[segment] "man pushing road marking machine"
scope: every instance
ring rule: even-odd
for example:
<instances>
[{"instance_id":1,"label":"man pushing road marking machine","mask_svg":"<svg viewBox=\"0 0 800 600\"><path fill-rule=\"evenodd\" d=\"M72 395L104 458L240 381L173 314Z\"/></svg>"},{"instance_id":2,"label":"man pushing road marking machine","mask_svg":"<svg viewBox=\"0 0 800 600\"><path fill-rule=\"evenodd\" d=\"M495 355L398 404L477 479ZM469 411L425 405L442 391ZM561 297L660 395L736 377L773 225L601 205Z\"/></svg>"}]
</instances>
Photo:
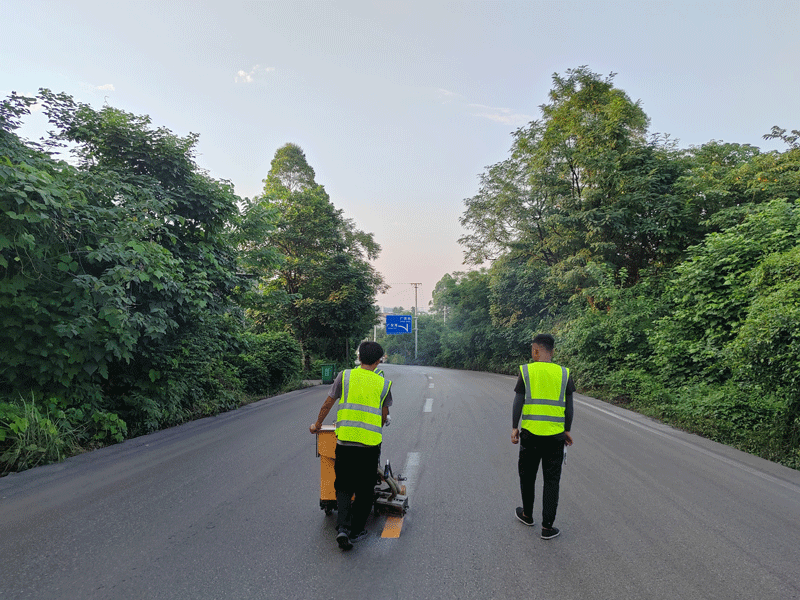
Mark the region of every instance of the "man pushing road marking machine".
<instances>
[{"instance_id":1,"label":"man pushing road marking machine","mask_svg":"<svg viewBox=\"0 0 800 600\"><path fill-rule=\"evenodd\" d=\"M337 512L337 543L342 550L349 550L353 544L368 536L365 526L370 511L374 505L376 512L386 511L404 514L408 507L408 500L398 481L393 475L388 460L384 471L380 471L380 455L383 427L386 423L392 402L391 389L392 382L374 372L385 352L378 343L366 341L360 345L358 351L360 366L354 369L347 369L337 376L319 413L318 420L309 427L310 432L317 435L317 453L321 460L321 492L320 507L329 515L336 506ZM323 427L322 422L337 402L337 419L334 426Z\"/></svg>"}]
</instances>

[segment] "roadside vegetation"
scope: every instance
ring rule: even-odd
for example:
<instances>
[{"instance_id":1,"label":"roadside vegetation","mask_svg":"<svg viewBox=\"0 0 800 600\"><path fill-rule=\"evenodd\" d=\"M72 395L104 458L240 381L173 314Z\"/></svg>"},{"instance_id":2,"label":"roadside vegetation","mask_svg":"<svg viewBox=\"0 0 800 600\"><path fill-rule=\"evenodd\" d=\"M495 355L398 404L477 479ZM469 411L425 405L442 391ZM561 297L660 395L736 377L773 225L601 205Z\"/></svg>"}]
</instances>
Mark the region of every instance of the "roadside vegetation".
<instances>
[{"instance_id":1,"label":"roadside vegetation","mask_svg":"<svg viewBox=\"0 0 800 600\"><path fill-rule=\"evenodd\" d=\"M107 106L99 110L43 88L35 98L13 94L0 103L0 475L18 471L222 411L299 386L304 378L319 378L321 363L351 366L358 342L373 332L376 296L385 285L370 263L380 252L378 243L337 210L298 146L289 143L277 150L259 197L238 198L230 182L213 179L194 162L197 134L180 137L142 117ZM512 373L529 358L532 335L545 330L557 336L558 360L571 368L582 391L795 468L800 467L800 132L774 127L765 137L784 141L785 150L764 152L753 146L714 141L684 149L666 135L651 133L644 109L606 78L581 67L553 77L553 87L539 119L513 133L508 159L485 169L477 195L465 200L463 249L472 270L444 275L435 288L429 314L420 315L416 359L413 335L380 336L391 362ZM34 109L45 113L53 130L45 140L25 140L16 135L21 122Z\"/></svg>"},{"instance_id":2,"label":"roadside vegetation","mask_svg":"<svg viewBox=\"0 0 800 600\"><path fill-rule=\"evenodd\" d=\"M539 119L513 133L509 158L484 170L479 193L466 200L461 222L468 232L460 241L474 270L444 275L435 288L430 314L419 316L417 363L513 374L530 356L530 341L536 332L552 332L557 338L557 360L572 368L581 391L794 468L800 468L800 133L775 127L763 137L785 141L785 151L762 152L756 147L713 140L699 147L681 148L667 136L648 132L649 120L639 104L613 85L613 76L603 77L583 67L553 77L553 87ZM392 362L415 363L413 335L400 335L381 338Z\"/></svg>"},{"instance_id":3,"label":"roadside vegetation","mask_svg":"<svg viewBox=\"0 0 800 600\"><path fill-rule=\"evenodd\" d=\"M181 137L151 124L150 119L106 106L99 110L43 88L35 98L12 95L0 102L0 431L0 475L63 459L73 454L241 406L250 401L300 386L309 369L321 361L349 365L354 345L371 330L375 319L374 298L384 283L368 262L381 250L369 234L360 231L334 207L299 147L290 143L277 150L261 196L251 199L237 197L230 182L211 179L193 160L197 134ZM43 141L22 140L15 131L34 107L45 114L54 130Z\"/></svg>"}]
</instances>

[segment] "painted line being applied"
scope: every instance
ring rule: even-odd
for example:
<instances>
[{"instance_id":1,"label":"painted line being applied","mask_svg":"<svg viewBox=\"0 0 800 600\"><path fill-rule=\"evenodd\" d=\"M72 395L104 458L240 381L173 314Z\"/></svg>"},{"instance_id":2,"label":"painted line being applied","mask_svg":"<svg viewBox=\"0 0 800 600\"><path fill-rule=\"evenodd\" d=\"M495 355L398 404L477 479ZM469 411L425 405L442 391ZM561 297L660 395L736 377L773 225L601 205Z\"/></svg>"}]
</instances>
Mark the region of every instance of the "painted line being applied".
<instances>
[{"instance_id":1,"label":"painted line being applied","mask_svg":"<svg viewBox=\"0 0 800 600\"><path fill-rule=\"evenodd\" d=\"M420 463L420 452L409 452L404 470L401 474L405 479L403 483L406 488L406 494L410 497L414 486L416 483L416 478ZM382 538L399 538L402 528L404 517L388 516L381 535Z\"/></svg>"},{"instance_id":2,"label":"painted line being applied","mask_svg":"<svg viewBox=\"0 0 800 600\"><path fill-rule=\"evenodd\" d=\"M387 516L385 525L381 535L382 538L392 538L394 539L399 538L401 531L404 517L391 516Z\"/></svg>"}]
</instances>

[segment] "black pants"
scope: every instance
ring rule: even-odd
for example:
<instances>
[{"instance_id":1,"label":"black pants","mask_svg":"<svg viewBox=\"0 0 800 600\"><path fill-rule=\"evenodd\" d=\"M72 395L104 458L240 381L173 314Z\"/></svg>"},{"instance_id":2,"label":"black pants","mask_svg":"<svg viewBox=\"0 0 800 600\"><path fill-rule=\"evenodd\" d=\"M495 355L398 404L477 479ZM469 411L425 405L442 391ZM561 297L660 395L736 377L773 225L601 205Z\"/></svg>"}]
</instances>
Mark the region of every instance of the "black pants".
<instances>
[{"instance_id":1,"label":"black pants","mask_svg":"<svg viewBox=\"0 0 800 600\"><path fill-rule=\"evenodd\" d=\"M522 506L524 514L532 517L535 492L535 484L540 461L542 465L543 479L543 498L542 527L551 527L555 520L559 496L559 488L565 442L562 436L536 436L525 430L521 430L521 435L518 467L522 499Z\"/></svg>"},{"instance_id":2,"label":"black pants","mask_svg":"<svg viewBox=\"0 0 800 600\"><path fill-rule=\"evenodd\" d=\"M374 489L376 482L380 456L380 445L369 447L347 446L337 444L335 452L335 479L334 486L336 491L337 505L337 531L345 530L358 535L364 528L374 501ZM354 493L355 499L351 500Z\"/></svg>"}]
</instances>

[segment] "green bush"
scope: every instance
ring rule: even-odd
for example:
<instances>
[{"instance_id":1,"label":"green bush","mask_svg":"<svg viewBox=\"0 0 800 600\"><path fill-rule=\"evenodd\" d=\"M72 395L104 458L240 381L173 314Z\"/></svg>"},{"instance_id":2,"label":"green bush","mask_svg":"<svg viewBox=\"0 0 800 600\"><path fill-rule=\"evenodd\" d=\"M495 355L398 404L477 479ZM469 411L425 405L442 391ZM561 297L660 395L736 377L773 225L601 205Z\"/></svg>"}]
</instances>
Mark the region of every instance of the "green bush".
<instances>
[{"instance_id":1,"label":"green bush","mask_svg":"<svg viewBox=\"0 0 800 600\"><path fill-rule=\"evenodd\" d=\"M127 424L117 415L112 413L95 411L92 415L91 420L91 424L93 431L91 440L98 442L105 442L118 443L123 441L127 434Z\"/></svg>"},{"instance_id":2,"label":"green bush","mask_svg":"<svg viewBox=\"0 0 800 600\"><path fill-rule=\"evenodd\" d=\"M273 333L250 334L243 335L244 349L233 361L238 369L239 376L246 392L254 395L275 393L280 390L293 379L299 376L302 370L302 352L298 343L291 335L285 332L271 332Z\"/></svg>"},{"instance_id":3,"label":"green bush","mask_svg":"<svg viewBox=\"0 0 800 600\"><path fill-rule=\"evenodd\" d=\"M638 402L635 407L642 412L685 430L769 459L783 461L786 457L785 449L776 439L775 430L785 416L786 403L773 394L768 394L756 386L749 386L730 380L723 384L690 384L674 390L665 390L658 395Z\"/></svg>"},{"instance_id":4,"label":"green bush","mask_svg":"<svg viewBox=\"0 0 800 600\"><path fill-rule=\"evenodd\" d=\"M748 290L753 300L735 339L724 349L732 372L737 379L753 383L778 392L787 402L786 423L780 428L789 431L794 420L800 416L800 313L800 243L789 251L770 255L753 271ZM800 241L800 221L795 236ZM795 444L800 441L794 437Z\"/></svg>"},{"instance_id":5,"label":"green bush","mask_svg":"<svg viewBox=\"0 0 800 600\"><path fill-rule=\"evenodd\" d=\"M664 309L658 282L645 279L630 287L621 287L628 275L623 268L614 278L607 267L595 265L591 267L599 281L598 285L574 297L569 308L571 319L564 323L559 332L558 358L574 370L578 385L597 388L614 387L619 395L641 396L641 389L623 389L631 386L627 379L631 373L637 380L645 376L644 370L653 350L648 341L648 332L655 318L660 317ZM649 386L649 377L642 382ZM629 375L620 376L621 372Z\"/></svg>"},{"instance_id":6,"label":"green bush","mask_svg":"<svg viewBox=\"0 0 800 600\"><path fill-rule=\"evenodd\" d=\"M607 373L603 380L603 395L613 402L619 404L631 404L636 407L670 405L675 402L675 392L664 386L663 382L657 377L643 369L617 369Z\"/></svg>"},{"instance_id":7,"label":"green bush","mask_svg":"<svg viewBox=\"0 0 800 600\"><path fill-rule=\"evenodd\" d=\"M756 330L766 327L766 332L756 334L760 346L764 340L771 351L778 348L772 344L797 334L797 330L790 325L797 312L792 293L797 290L796 262L798 241L800 234L800 205L775 200L767 204L755 206L741 223L722 232L708 235L703 243L689 249L690 258L676 268L667 290L672 306L667 315L658 320L650 334L654 349L654 360L668 379L690 381L696 378L721 383L728 379L737 366L731 363L727 345L734 342L748 319L754 325L743 335L746 346ZM759 349L763 359L769 360L770 353L765 354Z\"/></svg>"},{"instance_id":8,"label":"green bush","mask_svg":"<svg viewBox=\"0 0 800 600\"><path fill-rule=\"evenodd\" d=\"M29 402L23 398L19 404L0 403L0 473L5 474L59 461L80 451L78 443L78 433L67 417L65 411L59 408L56 401L48 401L40 408L34 396Z\"/></svg>"}]
</instances>

